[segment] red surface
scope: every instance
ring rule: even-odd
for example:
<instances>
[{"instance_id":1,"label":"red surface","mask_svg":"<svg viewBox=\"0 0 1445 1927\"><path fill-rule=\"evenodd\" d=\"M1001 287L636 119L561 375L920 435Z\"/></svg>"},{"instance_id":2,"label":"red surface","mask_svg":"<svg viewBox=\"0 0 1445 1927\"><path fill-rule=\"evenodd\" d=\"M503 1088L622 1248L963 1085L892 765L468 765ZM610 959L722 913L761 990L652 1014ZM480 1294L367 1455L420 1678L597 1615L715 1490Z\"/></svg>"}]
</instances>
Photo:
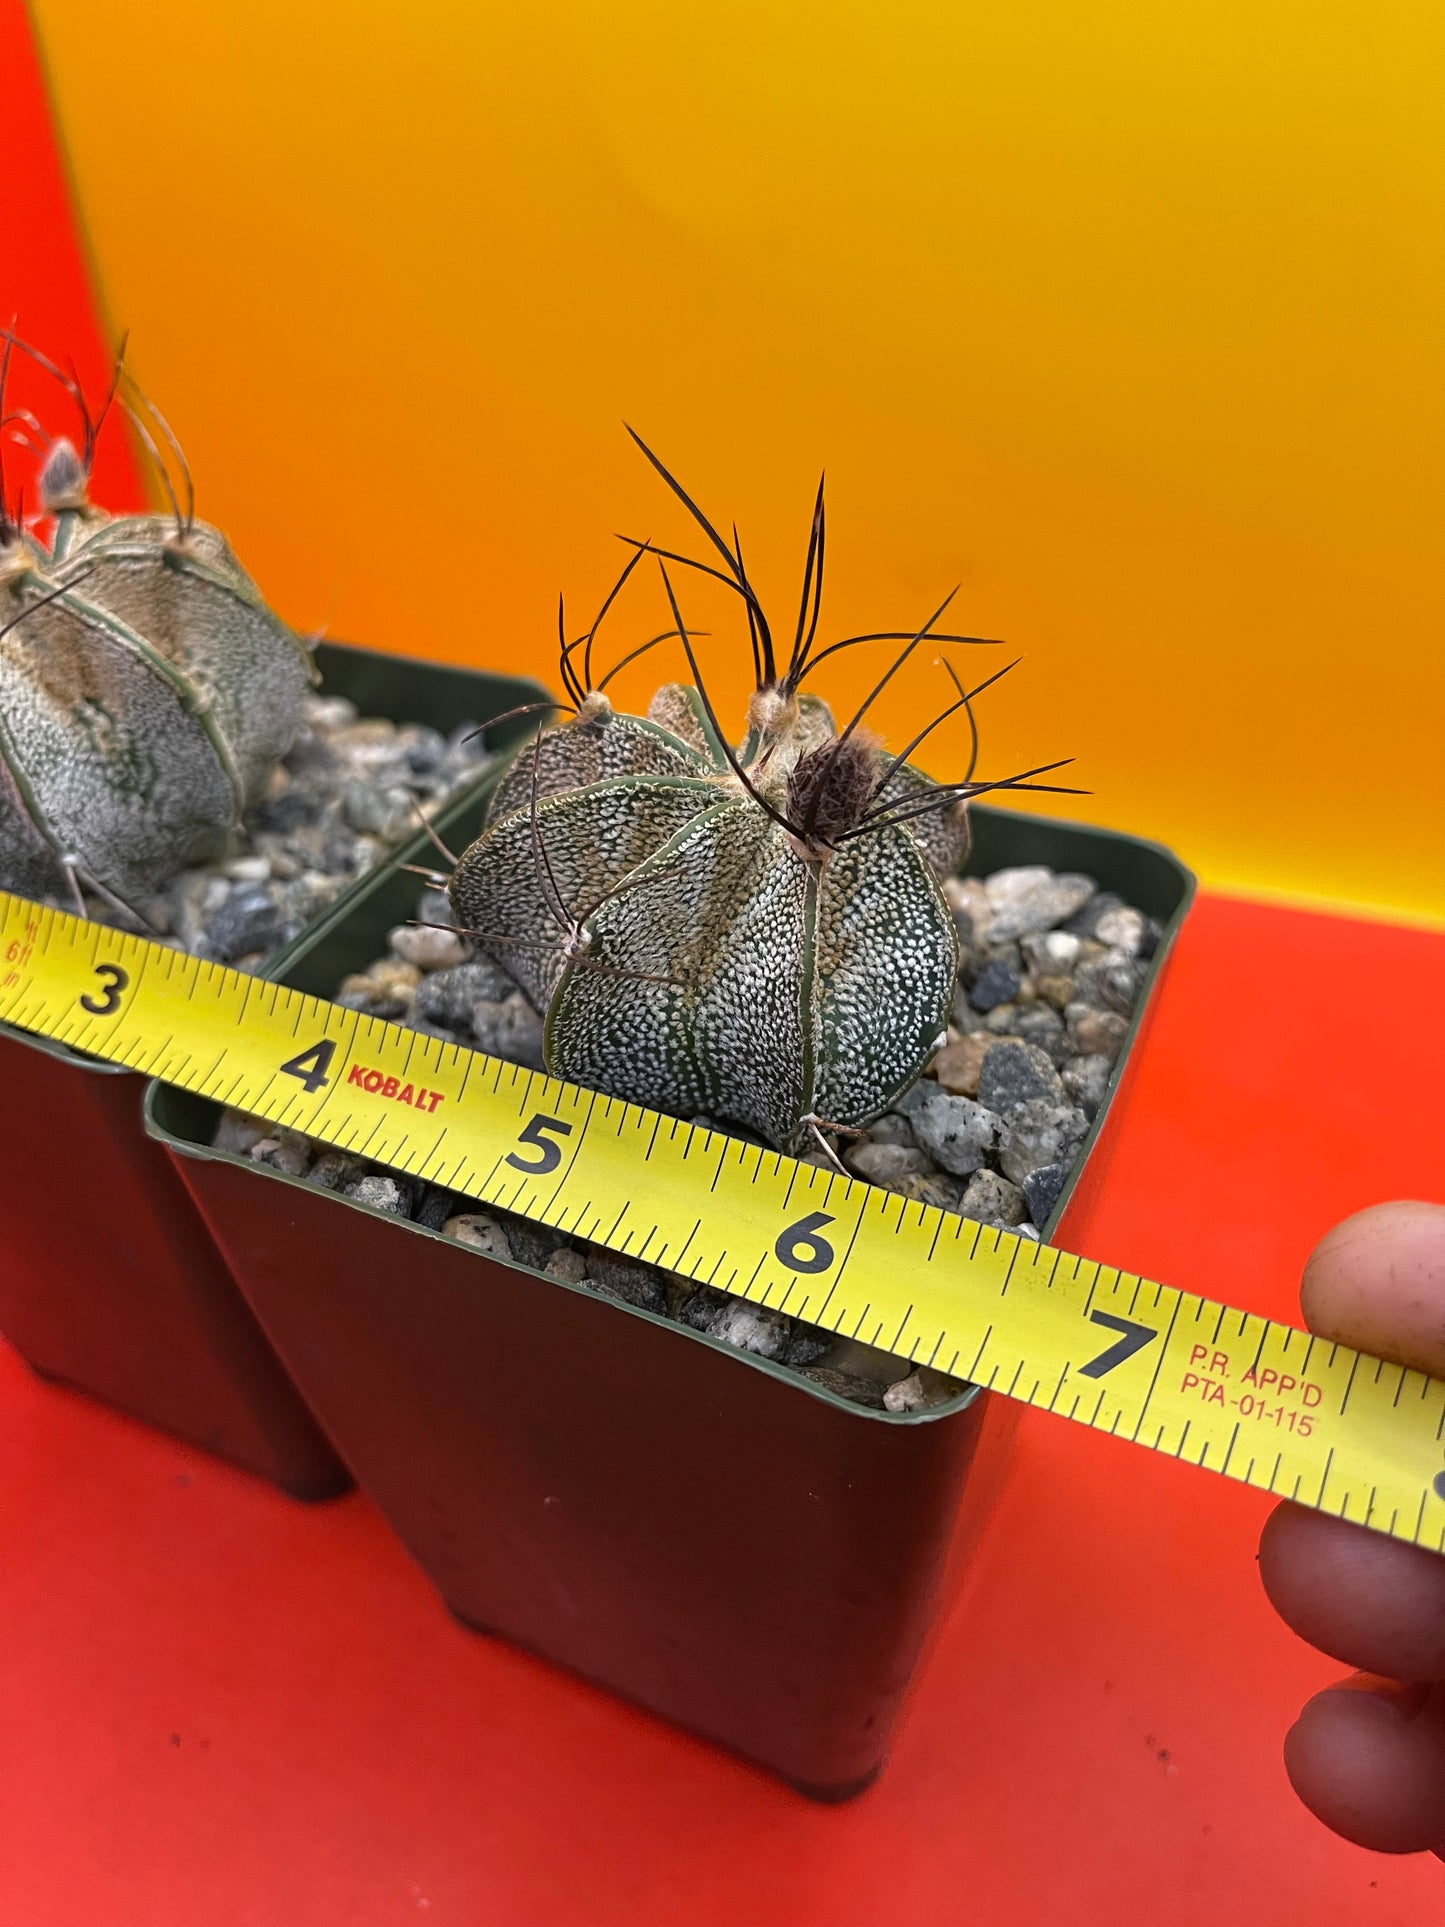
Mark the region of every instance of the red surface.
<instances>
[{"instance_id":1,"label":"red surface","mask_svg":"<svg viewBox=\"0 0 1445 1927\"><path fill-rule=\"evenodd\" d=\"M1410 1927L1440 1916L1445 1876L1436 1862L1379 1859L1336 1842L1294 1805L1279 1764L1279 1738L1301 1700L1334 1671L1287 1634L1265 1606L1253 1565L1260 1496L1036 1412L1023 1414L1012 1478L921 1680L893 1762L876 1789L845 1809L815 1809L750 1770L514 1652L460 1631L361 1496L313 1512L31 1377L0 1346L0 1924L30 1927L357 1927L422 1920L508 1927L627 1923L784 1927L973 1922L1009 1927L1135 1923ZM1205 899L1185 933L1144 1062L1092 1253L1272 1315L1292 1315L1299 1264L1319 1231L1346 1210L1391 1195L1441 1196L1438 1011L1445 986L1445 938ZM11 176L0 307L97 374L102 359L18 8L0 0L0 68Z\"/></svg>"},{"instance_id":2,"label":"red surface","mask_svg":"<svg viewBox=\"0 0 1445 1927\"><path fill-rule=\"evenodd\" d=\"M105 393L111 367L110 348L94 313L85 257L72 214L66 177L51 125L48 103L21 0L0 0L0 120L5 150L3 240L0 244L0 326L10 326L62 366L73 364L87 394L98 403ZM22 406L35 413L48 433L77 437L77 417L63 390L18 352L12 358L6 396L6 412ZM145 505L126 435L115 420L102 439L95 466L94 498L115 511ZM25 483L27 506L34 506L30 459L7 441L5 453L12 509L16 485Z\"/></svg>"},{"instance_id":3,"label":"red surface","mask_svg":"<svg viewBox=\"0 0 1445 1927\"><path fill-rule=\"evenodd\" d=\"M847 1808L815 1809L751 1770L525 1657L457 1629L361 1496L312 1511L31 1378L0 1352L0 1920L30 1927L351 1927L416 1919L524 1927L606 1922L835 1927L874 1922L1105 1923L1414 1923L1440 1917L1445 1877L1436 1861L1387 1861L1335 1842L1293 1803L1279 1763L1280 1736L1303 1698L1334 1673L1274 1620L1258 1587L1253 1547L1266 1507L1258 1495L1042 1414L1024 1413L1011 1481L918 1687L892 1763L875 1789ZM1436 1059L1421 1046L1445 988L1445 938L1205 898L1181 940L1121 1143L1095 1254L1272 1315L1292 1315L1298 1269L1315 1236L1342 1212L1390 1195L1441 1196Z\"/></svg>"}]
</instances>

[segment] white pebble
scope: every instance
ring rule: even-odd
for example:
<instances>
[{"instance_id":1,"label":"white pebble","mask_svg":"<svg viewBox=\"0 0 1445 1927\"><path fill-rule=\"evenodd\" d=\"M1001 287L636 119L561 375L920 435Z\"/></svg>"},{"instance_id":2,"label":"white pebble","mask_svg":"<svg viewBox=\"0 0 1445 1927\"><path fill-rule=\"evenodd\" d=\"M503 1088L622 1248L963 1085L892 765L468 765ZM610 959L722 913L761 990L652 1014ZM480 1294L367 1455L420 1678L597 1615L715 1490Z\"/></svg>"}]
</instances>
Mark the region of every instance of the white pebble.
<instances>
[{"instance_id":1,"label":"white pebble","mask_svg":"<svg viewBox=\"0 0 1445 1927\"><path fill-rule=\"evenodd\" d=\"M1081 941L1077 935L1064 931L1052 930L1043 933L1025 936L1020 943L1025 960L1041 975L1069 974L1079 960Z\"/></svg>"},{"instance_id":2,"label":"white pebble","mask_svg":"<svg viewBox=\"0 0 1445 1927\"><path fill-rule=\"evenodd\" d=\"M425 971L450 968L467 960L467 947L462 937L454 931L427 926L403 925L392 929L388 939L391 950L400 959Z\"/></svg>"},{"instance_id":3,"label":"white pebble","mask_svg":"<svg viewBox=\"0 0 1445 1927\"><path fill-rule=\"evenodd\" d=\"M512 1258L511 1248L503 1228L492 1218L482 1213L466 1213L449 1218L442 1227L444 1235L475 1250L507 1260Z\"/></svg>"},{"instance_id":4,"label":"white pebble","mask_svg":"<svg viewBox=\"0 0 1445 1927\"><path fill-rule=\"evenodd\" d=\"M253 1147L270 1137L272 1128L269 1124L239 1110L226 1109L217 1126L213 1142L216 1148L239 1155L249 1155Z\"/></svg>"},{"instance_id":5,"label":"white pebble","mask_svg":"<svg viewBox=\"0 0 1445 1927\"><path fill-rule=\"evenodd\" d=\"M985 880L984 887L989 902L995 909L1017 901L1051 885L1054 877L1053 871L1043 865L1008 867L995 872Z\"/></svg>"},{"instance_id":6,"label":"white pebble","mask_svg":"<svg viewBox=\"0 0 1445 1927\"><path fill-rule=\"evenodd\" d=\"M1146 925L1142 913L1130 906L1122 906L1111 910L1099 917L1094 930L1095 939L1109 948L1122 951L1128 960L1137 957L1144 944Z\"/></svg>"},{"instance_id":7,"label":"white pebble","mask_svg":"<svg viewBox=\"0 0 1445 1927\"><path fill-rule=\"evenodd\" d=\"M309 1152L293 1142L287 1143L276 1137L266 1137L252 1146L249 1154L252 1160L290 1176L299 1177L304 1175L310 1164Z\"/></svg>"},{"instance_id":8,"label":"white pebble","mask_svg":"<svg viewBox=\"0 0 1445 1927\"><path fill-rule=\"evenodd\" d=\"M935 1169L928 1157L919 1149L899 1144L881 1143L866 1139L845 1151L844 1160L849 1169L869 1182L881 1186L889 1186L907 1175L928 1173Z\"/></svg>"},{"instance_id":9,"label":"white pebble","mask_svg":"<svg viewBox=\"0 0 1445 1927\"><path fill-rule=\"evenodd\" d=\"M314 729L324 732L341 731L356 722L359 712L355 704L343 697L311 697L307 705L307 719Z\"/></svg>"},{"instance_id":10,"label":"white pebble","mask_svg":"<svg viewBox=\"0 0 1445 1927\"><path fill-rule=\"evenodd\" d=\"M546 1275L574 1284L582 1283L587 1277L587 1263L581 1252L568 1248L562 1248L552 1254L545 1266Z\"/></svg>"},{"instance_id":11,"label":"white pebble","mask_svg":"<svg viewBox=\"0 0 1445 1927\"><path fill-rule=\"evenodd\" d=\"M943 889L951 908L967 913L978 931L991 919L992 907L988 892L982 882L976 878L950 877L944 880Z\"/></svg>"},{"instance_id":12,"label":"white pebble","mask_svg":"<svg viewBox=\"0 0 1445 1927\"><path fill-rule=\"evenodd\" d=\"M384 1173L371 1173L343 1186L343 1195L359 1203L389 1214L404 1217L406 1213L406 1194L398 1180Z\"/></svg>"},{"instance_id":13,"label":"white pebble","mask_svg":"<svg viewBox=\"0 0 1445 1927\"><path fill-rule=\"evenodd\" d=\"M960 1384L926 1367L920 1367L906 1377L889 1386L884 1395L884 1406L889 1412L902 1413L930 1409L946 1403L958 1396L962 1388Z\"/></svg>"}]
</instances>

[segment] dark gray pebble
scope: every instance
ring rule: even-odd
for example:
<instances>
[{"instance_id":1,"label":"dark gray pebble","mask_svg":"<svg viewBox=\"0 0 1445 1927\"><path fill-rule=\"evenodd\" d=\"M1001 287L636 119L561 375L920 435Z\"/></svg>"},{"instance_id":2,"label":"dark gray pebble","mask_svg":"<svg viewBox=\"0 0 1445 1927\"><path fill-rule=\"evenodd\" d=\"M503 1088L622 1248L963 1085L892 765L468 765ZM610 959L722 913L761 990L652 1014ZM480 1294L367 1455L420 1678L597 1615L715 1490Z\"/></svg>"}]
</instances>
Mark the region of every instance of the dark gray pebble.
<instances>
[{"instance_id":1,"label":"dark gray pebble","mask_svg":"<svg viewBox=\"0 0 1445 1927\"><path fill-rule=\"evenodd\" d=\"M252 821L255 829L260 833L285 834L318 821L326 806L326 795L320 788L298 781L294 781L278 795L268 799L259 806Z\"/></svg>"},{"instance_id":2,"label":"dark gray pebble","mask_svg":"<svg viewBox=\"0 0 1445 1927\"><path fill-rule=\"evenodd\" d=\"M592 1283L606 1294L635 1307L661 1314L666 1312L666 1294L663 1278L655 1268L622 1259L597 1247L589 1247L587 1254L588 1275Z\"/></svg>"},{"instance_id":3,"label":"dark gray pebble","mask_svg":"<svg viewBox=\"0 0 1445 1927\"><path fill-rule=\"evenodd\" d=\"M1015 1106L1006 1114L1000 1138L999 1162L1006 1177L1021 1185L1029 1173L1052 1163L1071 1164L1075 1150L1087 1132L1088 1121L1080 1109L1044 1098L1034 1098Z\"/></svg>"},{"instance_id":4,"label":"dark gray pebble","mask_svg":"<svg viewBox=\"0 0 1445 1927\"><path fill-rule=\"evenodd\" d=\"M211 919L206 937L212 954L221 961L228 961L251 952L273 950L288 937L286 916L278 891L259 884L243 883L232 889Z\"/></svg>"},{"instance_id":5,"label":"dark gray pebble","mask_svg":"<svg viewBox=\"0 0 1445 1927\"><path fill-rule=\"evenodd\" d=\"M1061 1069L1061 1081L1067 1095L1092 1121L1104 1100L1112 1070L1111 1060L1105 1055L1070 1056Z\"/></svg>"},{"instance_id":6,"label":"dark gray pebble","mask_svg":"<svg viewBox=\"0 0 1445 1927\"><path fill-rule=\"evenodd\" d=\"M1115 893L1108 891L1098 891L1085 902L1082 906L1062 927L1065 931L1083 938L1093 939L1099 919L1118 909L1125 908L1124 899Z\"/></svg>"},{"instance_id":7,"label":"dark gray pebble","mask_svg":"<svg viewBox=\"0 0 1445 1927\"><path fill-rule=\"evenodd\" d=\"M1064 1161L1037 1167L1023 1178L1022 1187L1029 1209L1029 1216L1036 1225L1044 1225L1054 1210L1068 1175L1069 1167Z\"/></svg>"},{"instance_id":8,"label":"dark gray pebble","mask_svg":"<svg viewBox=\"0 0 1445 1927\"><path fill-rule=\"evenodd\" d=\"M934 1084L925 1103L912 1113L910 1120L917 1142L943 1170L962 1177L980 1169L998 1140L999 1120L993 1109L962 1095L947 1094Z\"/></svg>"},{"instance_id":9,"label":"dark gray pebble","mask_svg":"<svg viewBox=\"0 0 1445 1927\"><path fill-rule=\"evenodd\" d=\"M480 1001L503 1001L517 988L499 966L488 959L481 959L425 974L416 989L412 1007L414 1016L464 1035L470 1035L473 1008Z\"/></svg>"},{"instance_id":10,"label":"dark gray pebble","mask_svg":"<svg viewBox=\"0 0 1445 1927\"><path fill-rule=\"evenodd\" d=\"M1043 1002L1020 1007L1015 1011L1012 1022L1012 1035L1043 1051L1057 1069L1071 1053L1064 1022L1058 1011Z\"/></svg>"},{"instance_id":11,"label":"dark gray pebble","mask_svg":"<svg viewBox=\"0 0 1445 1927\"><path fill-rule=\"evenodd\" d=\"M1081 964L1074 975L1074 1000L1127 1016L1131 1014L1147 975L1148 965L1141 959L1124 958L1116 952Z\"/></svg>"},{"instance_id":12,"label":"dark gray pebble","mask_svg":"<svg viewBox=\"0 0 1445 1927\"><path fill-rule=\"evenodd\" d=\"M912 1120L916 1113L933 1097L940 1093L940 1087L934 1079L923 1075L891 1101L890 1112Z\"/></svg>"},{"instance_id":13,"label":"dark gray pebble","mask_svg":"<svg viewBox=\"0 0 1445 1927\"><path fill-rule=\"evenodd\" d=\"M976 1011L987 1012L1010 1001L1016 996L1022 981L1018 967L1006 958L995 958L988 963L975 979L968 993L968 1001Z\"/></svg>"},{"instance_id":14,"label":"dark gray pebble","mask_svg":"<svg viewBox=\"0 0 1445 1927\"><path fill-rule=\"evenodd\" d=\"M366 1161L334 1147L320 1146L314 1161L306 1174L308 1183L318 1188L334 1191L343 1191L349 1185L367 1174Z\"/></svg>"},{"instance_id":15,"label":"dark gray pebble","mask_svg":"<svg viewBox=\"0 0 1445 1927\"><path fill-rule=\"evenodd\" d=\"M1044 1099L1058 1104L1063 1097L1063 1088L1051 1057L1032 1043L1001 1040L985 1053L979 1075L979 1102L1001 1115L1017 1104L1032 1099Z\"/></svg>"},{"instance_id":16,"label":"dark gray pebble","mask_svg":"<svg viewBox=\"0 0 1445 1927\"><path fill-rule=\"evenodd\" d=\"M503 1212L501 1216L513 1254L519 1263L533 1270L544 1271L550 1258L568 1243L564 1234L547 1225Z\"/></svg>"},{"instance_id":17,"label":"dark gray pebble","mask_svg":"<svg viewBox=\"0 0 1445 1927\"><path fill-rule=\"evenodd\" d=\"M407 768L413 775L424 776L431 775L440 767L447 755L448 747L446 738L436 729L420 724L412 724L404 727L399 733L404 749Z\"/></svg>"},{"instance_id":18,"label":"dark gray pebble","mask_svg":"<svg viewBox=\"0 0 1445 1927\"><path fill-rule=\"evenodd\" d=\"M825 1366L803 1365L798 1368L803 1377L853 1404L880 1411L885 1409L885 1395L888 1388L883 1382L862 1375L833 1370Z\"/></svg>"},{"instance_id":19,"label":"dark gray pebble","mask_svg":"<svg viewBox=\"0 0 1445 1927\"><path fill-rule=\"evenodd\" d=\"M414 1221L425 1228L438 1232L449 1219L467 1210L470 1202L444 1187L428 1186L414 1208Z\"/></svg>"},{"instance_id":20,"label":"dark gray pebble","mask_svg":"<svg viewBox=\"0 0 1445 1927\"><path fill-rule=\"evenodd\" d=\"M795 1322L781 1360L786 1365L797 1368L811 1365L836 1343L834 1335L817 1327Z\"/></svg>"},{"instance_id":21,"label":"dark gray pebble","mask_svg":"<svg viewBox=\"0 0 1445 1927\"><path fill-rule=\"evenodd\" d=\"M678 1313L679 1322L731 1345L768 1359L783 1360L792 1338L791 1322L786 1316L738 1298L703 1287L687 1299Z\"/></svg>"}]
</instances>

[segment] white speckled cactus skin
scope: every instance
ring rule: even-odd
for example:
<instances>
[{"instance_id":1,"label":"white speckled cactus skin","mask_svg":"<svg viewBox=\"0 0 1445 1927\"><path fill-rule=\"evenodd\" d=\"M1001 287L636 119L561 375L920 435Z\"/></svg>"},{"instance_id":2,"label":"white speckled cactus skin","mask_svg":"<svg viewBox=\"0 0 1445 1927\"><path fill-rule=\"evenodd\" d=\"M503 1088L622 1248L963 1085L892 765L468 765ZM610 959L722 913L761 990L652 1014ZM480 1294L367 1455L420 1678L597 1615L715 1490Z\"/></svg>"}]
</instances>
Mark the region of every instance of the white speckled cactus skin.
<instances>
[{"instance_id":1,"label":"white speckled cactus skin","mask_svg":"<svg viewBox=\"0 0 1445 1927\"><path fill-rule=\"evenodd\" d=\"M41 507L57 518L48 550L0 507L0 886L37 897L88 884L129 905L187 864L218 855L242 812L260 799L277 760L289 750L301 722L301 697L314 675L307 647L268 609L218 531L186 518L136 514L112 519L90 505L85 493L87 464L67 442L57 442L41 474Z\"/></svg>"},{"instance_id":2,"label":"white speckled cactus skin","mask_svg":"<svg viewBox=\"0 0 1445 1927\"><path fill-rule=\"evenodd\" d=\"M915 1078L945 1026L957 968L957 936L934 866L912 825L883 824L821 856L810 854L748 794L720 753L687 743L654 719L696 703L695 692L673 686L660 691L650 720L618 714L602 702L541 738L496 793L489 827L464 855L449 888L459 925L494 938L482 943L545 1015L545 1061L555 1074L673 1114L706 1113L745 1127L784 1149L802 1147L815 1120L849 1127L870 1119ZM768 787L781 798L797 746L773 746ZM952 851L960 855L961 828L950 800L928 819L942 843L939 814L953 815ZM812 705L804 740L817 743L822 705Z\"/></svg>"}]
</instances>

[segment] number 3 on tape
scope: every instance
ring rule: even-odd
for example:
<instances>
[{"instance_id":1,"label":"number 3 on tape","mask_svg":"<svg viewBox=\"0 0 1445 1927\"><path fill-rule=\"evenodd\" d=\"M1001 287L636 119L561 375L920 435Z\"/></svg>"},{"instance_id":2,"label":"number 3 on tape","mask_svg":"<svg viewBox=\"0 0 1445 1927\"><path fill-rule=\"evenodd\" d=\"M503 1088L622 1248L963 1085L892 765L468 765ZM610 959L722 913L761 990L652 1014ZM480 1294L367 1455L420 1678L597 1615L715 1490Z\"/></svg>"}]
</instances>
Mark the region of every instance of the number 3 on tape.
<instances>
[{"instance_id":1,"label":"number 3 on tape","mask_svg":"<svg viewBox=\"0 0 1445 1927\"><path fill-rule=\"evenodd\" d=\"M129 973L119 966L107 963L95 966L95 974L101 981L101 988L96 992L82 995L78 1000L81 1008L94 1016L114 1016L120 1009L123 993L130 985Z\"/></svg>"}]
</instances>

